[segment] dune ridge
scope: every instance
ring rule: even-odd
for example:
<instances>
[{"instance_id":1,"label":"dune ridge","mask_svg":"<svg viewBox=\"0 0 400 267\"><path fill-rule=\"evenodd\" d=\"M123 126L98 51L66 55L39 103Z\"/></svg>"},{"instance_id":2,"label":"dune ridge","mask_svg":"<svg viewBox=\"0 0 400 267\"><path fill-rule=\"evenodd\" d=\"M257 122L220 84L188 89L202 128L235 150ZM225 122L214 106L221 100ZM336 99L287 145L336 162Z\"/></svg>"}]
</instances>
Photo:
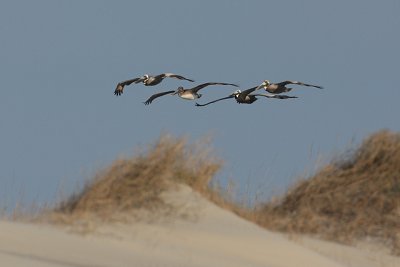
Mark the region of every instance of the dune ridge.
<instances>
[{"instance_id":1,"label":"dune ridge","mask_svg":"<svg viewBox=\"0 0 400 267\"><path fill-rule=\"evenodd\" d=\"M384 130L370 136L357 148L341 155L311 177L301 180L289 190L286 194L276 201L263 204L259 210L258 222L266 228L286 232L312 235L349 244L354 244L360 241L370 241L390 248L391 252L396 255L400 255L400 134Z\"/></svg>"},{"instance_id":2,"label":"dune ridge","mask_svg":"<svg viewBox=\"0 0 400 267\"><path fill-rule=\"evenodd\" d=\"M109 222L98 225L94 231L89 234L82 235L76 232L72 228L56 227L44 224L37 225L4 222L0 222L0 264L6 266L53 266L133 266L185 266L189 267L206 266L229 266L233 267L246 266L316 266L338 267L342 265L311 250L292 242L280 234L269 232L252 223L247 221L228 211L222 209L205 199L186 185L181 185L170 191L165 192L162 197L165 202L183 209L196 207L196 216L189 219L181 217L172 217L151 221L137 221L133 223Z\"/></svg>"},{"instance_id":3,"label":"dune ridge","mask_svg":"<svg viewBox=\"0 0 400 267\"><path fill-rule=\"evenodd\" d=\"M367 250L319 240L312 237L320 237L350 244L354 240L375 238L396 253L398 233L398 166L400 142L399 134L383 131L366 139L360 147L321 169L314 177L301 181L276 202L264 203L255 208L247 208L231 201L221 189L212 185L212 179L222 165L222 160L213 155L206 139L191 145L187 143L187 139L164 135L156 142L132 157L121 157L110 166L98 171L83 189L52 207L45 209L26 224L18 222L0 221L0 266L133 266L183 266L187 267L208 266L310 266L342 266L385 267L400 266L400 258L377 251ZM269 229L278 230L272 233Z\"/></svg>"}]
</instances>

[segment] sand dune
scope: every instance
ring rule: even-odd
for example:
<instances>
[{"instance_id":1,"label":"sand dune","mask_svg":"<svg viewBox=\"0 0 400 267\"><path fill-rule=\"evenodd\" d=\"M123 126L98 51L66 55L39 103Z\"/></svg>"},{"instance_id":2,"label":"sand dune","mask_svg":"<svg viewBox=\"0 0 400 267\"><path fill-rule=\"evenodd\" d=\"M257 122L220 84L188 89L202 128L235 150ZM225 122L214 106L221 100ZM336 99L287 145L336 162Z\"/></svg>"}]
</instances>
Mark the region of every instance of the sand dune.
<instances>
[{"instance_id":1,"label":"sand dune","mask_svg":"<svg viewBox=\"0 0 400 267\"><path fill-rule=\"evenodd\" d=\"M242 219L231 213L216 206L198 195L188 187L183 186L177 191L169 192L164 194L165 199L179 208L179 212L170 217L157 219L151 222L115 223L98 226L94 232L86 235L77 234L69 229L40 224L27 224L4 221L0 222L0 266L49 266L53 267L64 266L152 266L181 267L214 266L222 267L249 266L259 267L274 266L306 266L310 267L359 266L400 266L398 258L382 256L378 261L361 257L357 249L349 251L346 247L316 240L304 242L293 242L283 235L270 232ZM352 254L356 255L353 260Z\"/></svg>"}]
</instances>

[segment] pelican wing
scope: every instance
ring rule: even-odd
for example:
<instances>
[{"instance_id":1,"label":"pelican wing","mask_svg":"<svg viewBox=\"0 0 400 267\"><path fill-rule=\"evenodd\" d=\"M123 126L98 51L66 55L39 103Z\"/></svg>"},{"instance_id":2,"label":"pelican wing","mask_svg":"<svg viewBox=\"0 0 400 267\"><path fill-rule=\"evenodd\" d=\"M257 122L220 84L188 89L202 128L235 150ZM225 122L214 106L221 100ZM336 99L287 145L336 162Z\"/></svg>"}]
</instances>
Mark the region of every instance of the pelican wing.
<instances>
[{"instance_id":1,"label":"pelican wing","mask_svg":"<svg viewBox=\"0 0 400 267\"><path fill-rule=\"evenodd\" d=\"M167 73L163 74L160 74L164 76L162 77L166 77L175 78L181 80L186 80L192 82L194 82L194 80L183 77L183 76L171 73Z\"/></svg>"},{"instance_id":2,"label":"pelican wing","mask_svg":"<svg viewBox=\"0 0 400 267\"><path fill-rule=\"evenodd\" d=\"M142 77L138 77L140 78L136 78L128 80L118 83L116 88L114 92L115 95L122 95L124 88L124 87L133 83L139 83L143 81L145 79Z\"/></svg>"},{"instance_id":3,"label":"pelican wing","mask_svg":"<svg viewBox=\"0 0 400 267\"><path fill-rule=\"evenodd\" d=\"M230 83L213 82L207 82L209 83L204 83L197 86L191 89L189 90L191 90L195 93L197 93L197 92L205 87L212 85L229 85L237 87L239 87L238 85Z\"/></svg>"},{"instance_id":4,"label":"pelican wing","mask_svg":"<svg viewBox=\"0 0 400 267\"><path fill-rule=\"evenodd\" d=\"M142 102L146 105L147 105L151 104L153 100L159 97L169 94L176 92L174 91L167 91L163 92L154 94L144 102Z\"/></svg>"},{"instance_id":5,"label":"pelican wing","mask_svg":"<svg viewBox=\"0 0 400 267\"><path fill-rule=\"evenodd\" d=\"M249 89L247 89L245 90L240 93L240 96L244 98L251 93L257 89L259 87L255 86L257 87L253 87Z\"/></svg>"},{"instance_id":6,"label":"pelican wing","mask_svg":"<svg viewBox=\"0 0 400 267\"><path fill-rule=\"evenodd\" d=\"M280 86L285 86L289 84L301 85L304 86L313 87L321 89L323 89L323 87L321 86L316 85L308 84L302 82L296 81L291 81L287 80L289 81L284 81L276 84Z\"/></svg>"},{"instance_id":7,"label":"pelican wing","mask_svg":"<svg viewBox=\"0 0 400 267\"><path fill-rule=\"evenodd\" d=\"M247 89L237 95L237 102L240 103L241 103L246 101L246 97L251 93L257 89L257 87L251 87L253 88Z\"/></svg>"},{"instance_id":8,"label":"pelican wing","mask_svg":"<svg viewBox=\"0 0 400 267\"><path fill-rule=\"evenodd\" d=\"M227 99L234 98L234 96L232 95L230 96L214 100L204 104L199 104L197 103L194 105L199 106L205 106L219 101Z\"/></svg>"},{"instance_id":9,"label":"pelican wing","mask_svg":"<svg viewBox=\"0 0 400 267\"><path fill-rule=\"evenodd\" d=\"M282 95L270 94L254 94L254 96L261 96L269 98L284 99L295 98L299 98L295 96Z\"/></svg>"}]
</instances>

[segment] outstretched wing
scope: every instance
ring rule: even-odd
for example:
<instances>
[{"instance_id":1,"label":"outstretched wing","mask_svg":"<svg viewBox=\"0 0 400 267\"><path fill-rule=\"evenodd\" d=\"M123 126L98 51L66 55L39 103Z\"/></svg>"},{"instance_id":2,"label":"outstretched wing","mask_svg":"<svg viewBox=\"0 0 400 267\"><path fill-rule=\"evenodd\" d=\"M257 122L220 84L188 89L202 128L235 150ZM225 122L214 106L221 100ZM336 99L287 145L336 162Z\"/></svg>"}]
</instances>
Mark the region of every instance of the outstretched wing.
<instances>
[{"instance_id":1,"label":"outstretched wing","mask_svg":"<svg viewBox=\"0 0 400 267\"><path fill-rule=\"evenodd\" d=\"M291 81L287 80L289 81L285 81L278 83L277 84L277 85L284 86L289 85L287 84L292 84L305 86L319 88L319 89L323 89L323 87L321 86L316 85L308 84L302 82L296 81Z\"/></svg>"},{"instance_id":2,"label":"outstretched wing","mask_svg":"<svg viewBox=\"0 0 400 267\"><path fill-rule=\"evenodd\" d=\"M160 75L163 75L163 77L167 77L174 78L181 80L186 80L192 82L194 82L194 80L183 77L183 76L171 73L165 73Z\"/></svg>"},{"instance_id":3,"label":"outstretched wing","mask_svg":"<svg viewBox=\"0 0 400 267\"><path fill-rule=\"evenodd\" d=\"M195 93L197 93L197 92L205 87L212 85L229 85L237 87L239 87L238 85L230 83L213 82L207 82L209 83L204 83L197 86L191 89L189 90L191 90Z\"/></svg>"},{"instance_id":4,"label":"outstretched wing","mask_svg":"<svg viewBox=\"0 0 400 267\"><path fill-rule=\"evenodd\" d=\"M227 99L233 98L235 97L231 95L231 96L226 97L222 98L209 102L205 104L199 104L197 103L194 105L199 106L205 106L219 101Z\"/></svg>"},{"instance_id":5,"label":"outstretched wing","mask_svg":"<svg viewBox=\"0 0 400 267\"><path fill-rule=\"evenodd\" d=\"M299 98L295 96L280 95L272 94L254 94L254 96L261 96L269 98L284 99L295 98Z\"/></svg>"},{"instance_id":6,"label":"outstretched wing","mask_svg":"<svg viewBox=\"0 0 400 267\"><path fill-rule=\"evenodd\" d=\"M144 102L142 102L146 105L147 105L151 104L153 100L159 97L169 94L176 92L174 91L167 91L163 92L154 94Z\"/></svg>"},{"instance_id":7,"label":"outstretched wing","mask_svg":"<svg viewBox=\"0 0 400 267\"><path fill-rule=\"evenodd\" d=\"M241 92L240 95L241 96L244 98L252 92L256 90L258 87L256 86L257 87L253 87L249 89L247 89Z\"/></svg>"},{"instance_id":8,"label":"outstretched wing","mask_svg":"<svg viewBox=\"0 0 400 267\"><path fill-rule=\"evenodd\" d=\"M138 77L140 78L136 78L128 80L118 83L116 88L114 92L114 95L118 95L118 96L122 94L123 92L124 87L133 83L139 83L143 81L145 79L142 77Z\"/></svg>"}]
</instances>

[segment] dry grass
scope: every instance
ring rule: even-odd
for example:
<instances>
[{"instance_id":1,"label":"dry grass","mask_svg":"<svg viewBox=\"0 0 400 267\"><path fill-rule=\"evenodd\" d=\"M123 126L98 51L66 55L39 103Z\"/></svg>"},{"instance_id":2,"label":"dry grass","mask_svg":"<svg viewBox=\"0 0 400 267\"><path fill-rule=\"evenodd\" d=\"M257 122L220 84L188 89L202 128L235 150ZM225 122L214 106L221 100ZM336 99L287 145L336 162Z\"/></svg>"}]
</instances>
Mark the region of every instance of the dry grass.
<instances>
[{"instance_id":1,"label":"dry grass","mask_svg":"<svg viewBox=\"0 0 400 267\"><path fill-rule=\"evenodd\" d=\"M315 175L298 183L276 202L263 204L258 210L257 222L270 229L286 232L312 234L331 240L348 243L358 240L372 239L377 240L391 247L394 254L400 255L400 134L387 131L381 131L367 138L360 147L351 153L345 154L343 158L335 161L323 168Z\"/></svg>"},{"instance_id":2,"label":"dry grass","mask_svg":"<svg viewBox=\"0 0 400 267\"><path fill-rule=\"evenodd\" d=\"M78 193L72 196L45 214L41 217L58 223L96 225L98 221L106 221L121 220L120 214L129 216L144 210L163 216L165 210L172 209L163 200L160 194L180 183L186 184L219 206L269 229L290 233L311 234L327 239L347 243L368 238L378 240L391 248L395 254L400 255L400 134L382 131L366 139L360 147L327 165L312 177L300 181L278 200L250 208L237 202L234 188L223 188L211 182L215 174L222 167L222 161L213 155L207 139L189 145L186 138L176 138L163 134L157 142L142 150L134 156L117 160L109 167L99 171L91 181Z\"/></svg>"},{"instance_id":3,"label":"dry grass","mask_svg":"<svg viewBox=\"0 0 400 267\"><path fill-rule=\"evenodd\" d=\"M222 165L222 160L212 156L208 140L204 139L194 144L188 144L186 138L176 138L166 135L162 135L157 142L130 158L118 159L109 167L101 171L86 185L82 191L63 202L55 209L45 216L57 222L72 222L80 219L89 220L93 218L104 220L112 220L115 214L126 214L136 210L159 210L167 207L160 195L166 189L179 183L187 184L197 191L203 193L207 191L209 182Z\"/></svg>"}]
</instances>

